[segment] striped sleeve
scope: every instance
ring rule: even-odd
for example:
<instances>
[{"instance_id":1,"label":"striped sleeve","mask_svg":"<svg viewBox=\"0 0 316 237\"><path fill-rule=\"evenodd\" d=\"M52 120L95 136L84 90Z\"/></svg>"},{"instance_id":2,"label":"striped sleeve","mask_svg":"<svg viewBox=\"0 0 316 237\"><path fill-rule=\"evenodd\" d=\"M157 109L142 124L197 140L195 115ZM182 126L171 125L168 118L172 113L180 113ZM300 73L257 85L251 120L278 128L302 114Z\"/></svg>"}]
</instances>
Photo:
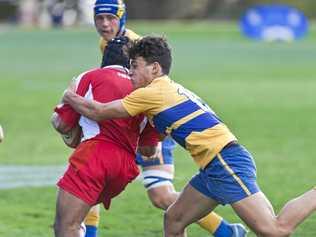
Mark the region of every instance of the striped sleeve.
<instances>
[{"instance_id":1,"label":"striped sleeve","mask_svg":"<svg viewBox=\"0 0 316 237\"><path fill-rule=\"evenodd\" d=\"M122 101L123 106L130 115L133 116L143 113L148 116L153 116L154 112L159 110L160 107L163 106L163 102L161 93L154 88L150 88L149 87L145 88L140 88L134 91L129 95L125 97Z\"/></svg>"}]
</instances>

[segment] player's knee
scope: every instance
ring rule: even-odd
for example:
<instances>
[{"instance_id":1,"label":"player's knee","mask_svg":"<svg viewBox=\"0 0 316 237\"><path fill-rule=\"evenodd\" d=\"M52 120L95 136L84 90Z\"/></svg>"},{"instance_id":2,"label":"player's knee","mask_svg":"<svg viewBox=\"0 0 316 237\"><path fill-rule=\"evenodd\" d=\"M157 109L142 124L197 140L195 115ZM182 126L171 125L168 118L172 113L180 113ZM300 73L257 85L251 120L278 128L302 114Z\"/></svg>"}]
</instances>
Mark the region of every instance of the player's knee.
<instances>
[{"instance_id":1,"label":"player's knee","mask_svg":"<svg viewBox=\"0 0 316 237\"><path fill-rule=\"evenodd\" d=\"M293 234L294 230L293 226L288 223L289 222L283 221L278 219L277 222L277 230L280 236L286 236L284 237L291 236Z\"/></svg>"},{"instance_id":2,"label":"player's knee","mask_svg":"<svg viewBox=\"0 0 316 237\"><path fill-rule=\"evenodd\" d=\"M173 205L171 206L166 210L164 214L164 218L167 223L177 224L181 226L181 225L183 221L183 217L182 213L178 212L174 207Z\"/></svg>"},{"instance_id":3,"label":"player's knee","mask_svg":"<svg viewBox=\"0 0 316 237\"><path fill-rule=\"evenodd\" d=\"M260 225L260 223L259 222L255 229L255 233L259 236L266 237L272 237L270 236L279 237L286 237L290 236L293 232L294 231L287 223L279 222L281 221L277 221L271 225Z\"/></svg>"},{"instance_id":4,"label":"player's knee","mask_svg":"<svg viewBox=\"0 0 316 237\"><path fill-rule=\"evenodd\" d=\"M172 197L168 194L164 195L154 195L150 196L150 199L153 205L157 208L164 209L162 210L167 210L167 208L174 202L173 197Z\"/></svg>"},{"instance_id":5,"label":"player's knee","mask_svg":"<svg viewBox=\"0 0 316 237\"><path fill-rule=\"evenodd\" d=\"M59 233L63 232L62 231L62 219L60 215L57 214L59 213L57 213L55 218L53 226L55 234L55 236L59 236Z\"/></svg>"},{"instance_id":6,"label":"player's knee","mask_svg":"<svg viewBox=\"0 0 316 237\"><path fill-rule=\"evenodd\" d=\"M166 229L170 229L171 227L175 227L175 224L174 224L176 221L175 215L174 217L171 212L167 210L167 211L164 212L164 224Z\"/></svg>"},{"instance_id":7,"label":"player's knee","mask_svg":"<svg viewBox=\"0 0 316 237\"><path fill-rule=\"evenodd\" d=\"M177 215L177 213L173 212L172 209L168 209L164 214L164 227L166 232L171 234L174 235L179 235L184 232L185 227L182 223L182 220L181 215Z\"/></svg>"},{"instance_id":8,"label":"player's knee","mask_svg":"<svg viewBox=\"0 0 316 237\"><path fill-rule=\"evenodd\" d=\"M80 230L81 226L81 223L73 220L68 220L65 218L56 218L53 226L56 236L59 236L59 233L67 233L75 231Z\"/></svg>"}]
</instances>

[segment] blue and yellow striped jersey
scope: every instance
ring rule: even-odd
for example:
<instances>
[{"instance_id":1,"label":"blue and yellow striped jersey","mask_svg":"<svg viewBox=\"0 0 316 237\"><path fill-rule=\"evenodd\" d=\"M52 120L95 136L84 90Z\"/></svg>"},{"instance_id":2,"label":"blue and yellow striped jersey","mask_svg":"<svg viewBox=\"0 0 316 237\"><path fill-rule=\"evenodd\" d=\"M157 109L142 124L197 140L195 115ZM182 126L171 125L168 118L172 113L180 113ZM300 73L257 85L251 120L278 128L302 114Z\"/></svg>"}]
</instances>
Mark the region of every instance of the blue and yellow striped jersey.
<instances>
[{"instance_id":1,"label":"blue and yellow striped jersey","mask_svg":"<svg viewBox=\"0 0 316 237\"><path fill-rule=\"evenodd\" d=\"M194 160L200 168L204 168L222 149L226 144L237 139L221 121L209 106L202 101L198 96L171 80L166 76L158 78L154 79L151 84L144 88L140 88L134 91L123 99L122 103L124 107L132 117L143 112L159 132L170 136L183 147L189 151Z\"/></svg>"},{"instance_id":2,"label":"blue and yellow striped jersey","mask_svg":"<svg viewBox=\"0 0 316 237\"><path fill-rule=\"evenodd\" d=\"M128 29L126 29L124 35L125 36L129 38L129 39L133 41L140 38L140 36L134 32ZM102 55L104 51L104 50L107 45L107 41L105 41L101 36L100 39L99 44Z\"/></svg>"}]
</instances>

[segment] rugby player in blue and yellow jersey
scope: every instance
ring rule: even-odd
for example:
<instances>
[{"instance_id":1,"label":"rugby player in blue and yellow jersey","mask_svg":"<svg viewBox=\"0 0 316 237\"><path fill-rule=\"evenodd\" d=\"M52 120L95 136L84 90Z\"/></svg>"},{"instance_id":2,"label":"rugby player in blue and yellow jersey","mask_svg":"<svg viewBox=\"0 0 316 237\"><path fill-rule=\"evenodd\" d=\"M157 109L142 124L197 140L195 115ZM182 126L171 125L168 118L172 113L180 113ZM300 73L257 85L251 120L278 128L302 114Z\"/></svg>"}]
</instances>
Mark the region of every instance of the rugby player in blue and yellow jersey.
<instances>
[{"instance_id":1,"label":"rugby player in blue and yellow jersey","mask_svg":"<svg viewBox=\"0 0 316 237\"><path fill-rule=\"evenodd\" d=\"M171 80L168 76L171 65L171 51L165 39L160 37L153 37L149 36L143 38L135 43L130 50L131 64L130 74L134 85L137 89L123 99L103 104L88 100L75 94L71 85L64 95L64 102L68 103L78 112L94 120L128 117L144 113L155 126L160 133L172 136L176 142L188 150L200 170L188 183L176 201L169 207L164 216L164 237L178 237L185 236L185 228L211 211L218 205L230 204L234 210L258 236L289 236L301 222L316 210L316 188L311 189L300 196L288 202L276 216L271 204L264 194L259 188L256 179L256 168L251 154L242 146L238 143L236 138L232 133L211 109L198 96Z\"/></svg>"},{"instance_id":2,"label":"rugby player in blue and yellow jersey","mask_svg":"<svg viewBox=\"0 0 316 237\"><path fill-rule=\"evenodd\" d=\"M173 151L175 146L175 142L171 138L167 137L164 141L159 144L158 151L153 159L142 156L138 153L136 157L137 164L142 167L142 174L144 187L146 188L148 196L154 206L165 210L175 201L178 196L178 192L176 192L173 183L174 174L173 155ZM108 43L112 39L117 36L125 36L132 40L135 40L141 37L129 29L126 28L126 6L122 0L96 0L94 7L94 20L96 29L100 36L100 48L102 53L104 53ZM231 224L226 221L215 213L211 213L197 222L202 227L211 233L216 237L237 236L237 232L240 236L244 236L246 232L243 226L239 224ZM87 228L86 237L95 237L97 234L97 228L99 221L99 207L97 206L92 208L85 220L85 223Z\"/></svg>"}]
</instances>

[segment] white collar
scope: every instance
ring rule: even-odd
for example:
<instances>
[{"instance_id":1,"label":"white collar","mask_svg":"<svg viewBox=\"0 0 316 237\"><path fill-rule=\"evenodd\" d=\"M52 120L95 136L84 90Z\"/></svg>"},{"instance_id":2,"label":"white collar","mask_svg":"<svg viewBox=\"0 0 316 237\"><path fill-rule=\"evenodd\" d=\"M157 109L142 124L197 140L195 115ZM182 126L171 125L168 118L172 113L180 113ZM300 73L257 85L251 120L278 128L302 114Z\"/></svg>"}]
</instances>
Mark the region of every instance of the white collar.
<instances>
[{"instance_id":1,"label":"white collar","mask_svg":"<svg viewBox=\"0 0 316 237\"><path fill-rule=\"evenodd\" d=\"M127 68L126 68L120 65L108 65L110 66L106 66L102 68L111 69L115 69L126 72L128 75L129 71Z\"/></svg>"}]
</instances>

